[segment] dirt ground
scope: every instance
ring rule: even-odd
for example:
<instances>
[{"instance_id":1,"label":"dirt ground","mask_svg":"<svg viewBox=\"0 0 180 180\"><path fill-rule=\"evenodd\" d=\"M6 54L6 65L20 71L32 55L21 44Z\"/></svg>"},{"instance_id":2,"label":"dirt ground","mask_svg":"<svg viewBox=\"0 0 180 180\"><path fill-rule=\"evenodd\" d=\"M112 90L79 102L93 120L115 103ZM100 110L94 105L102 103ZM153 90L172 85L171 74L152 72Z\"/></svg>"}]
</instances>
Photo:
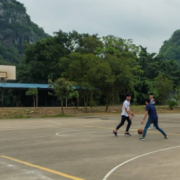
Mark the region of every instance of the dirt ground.
<instances>
[{"instance_id":1,"label":"dirt ground","mask_svg":"<svg viewBox=\"0 0 180 180\"><path fill-rule=\"evenodd\" d=\"M18 108L0 108L0 119L17 118L30 118L49 117L63 117L68 116L66 117L78 116L82 116L101 115L108 115L119 114L121 111L122 106L110 106L108 112L105 112L105 107L103 106L99 106L101 107L88 108L88 112L85 112L85 108L84 107L74 108L70 107L66 108L64 108L65 115L62 115L61 112L61 108L59 107L42 107L34 108L30 107ZM178 107L172 110L171 110L166 106L156 106L158 113L180 113L180 106L178 109ZM131 106L131 110L136 114L140 114L144 113L145 109L145 106Z\"/></svg>"}]
</instances>

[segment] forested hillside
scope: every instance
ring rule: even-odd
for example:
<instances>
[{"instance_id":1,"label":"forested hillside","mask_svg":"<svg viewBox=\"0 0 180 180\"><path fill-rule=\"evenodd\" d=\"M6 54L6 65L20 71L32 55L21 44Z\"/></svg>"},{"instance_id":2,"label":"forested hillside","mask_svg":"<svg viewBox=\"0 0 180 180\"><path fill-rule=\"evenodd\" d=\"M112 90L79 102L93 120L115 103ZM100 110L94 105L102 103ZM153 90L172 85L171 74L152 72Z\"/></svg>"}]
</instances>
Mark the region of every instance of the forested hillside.
<instances>
[{"instance_id":1,"label":"forested hillside","mask_svg":"<svg viewBox=\"0 0 180 180\"><path fill-rule=\"evenodd\" d=\"M174 60L180 64L180 30L176 30L173 34L169 40L164 41L163 45L160 50L160 53L159 54L164 58L162 59L170 60Z\"/></svg>"},{"instance_id":2,"label":"forested hillside","mask_svg":"<svg viewBox=\"0 0 180 180\"><path fill-rule=\"evenodd\" d=\"M26 12L24 5L15 0L1 0L0 3L0 64L15 64L19 63L22 59L24 54L24 47L23 49L24 44L30 44L38 41L39 40L48 36L44 31L43 29L38 27L39 26L32 22L29 16Z\"/></svg>"}]
</instances>

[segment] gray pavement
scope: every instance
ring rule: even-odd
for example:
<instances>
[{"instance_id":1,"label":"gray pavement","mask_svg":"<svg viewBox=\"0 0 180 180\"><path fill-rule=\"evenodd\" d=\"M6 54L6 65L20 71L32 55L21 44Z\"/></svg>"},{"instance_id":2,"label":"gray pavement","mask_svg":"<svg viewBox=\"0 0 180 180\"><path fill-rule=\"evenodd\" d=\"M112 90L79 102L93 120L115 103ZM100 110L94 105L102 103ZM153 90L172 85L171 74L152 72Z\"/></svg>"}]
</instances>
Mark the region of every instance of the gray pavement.
<instances>
[{"instance_id":1,"label":"gray pavement","mask_svg":"<svg viewBox=\"0 0 180 180\"><path fill-rule=\"evenodd\" d=\"M166 131L169 136L168 140L163 139L163 136L156 130L150 130L147 134L146 141L142 142L138 140L139 136L136 129L144 127L140 123L143 115L138 115L133 119L133 123L131 129L132 137L124 137L125 126L119 130L119 137L113 137L112 130L116 127L120 120L120 116L109 116L99 117L95 116L91 117L69 118L21 119L0 120L0 180L66 180L70 179L79 180L132 180L136 179L141 180L180 180L180 173L179 169L180 165L180 114L166 114L160 115L159 122L160 127Z\"/></svg>"}]
</instances>

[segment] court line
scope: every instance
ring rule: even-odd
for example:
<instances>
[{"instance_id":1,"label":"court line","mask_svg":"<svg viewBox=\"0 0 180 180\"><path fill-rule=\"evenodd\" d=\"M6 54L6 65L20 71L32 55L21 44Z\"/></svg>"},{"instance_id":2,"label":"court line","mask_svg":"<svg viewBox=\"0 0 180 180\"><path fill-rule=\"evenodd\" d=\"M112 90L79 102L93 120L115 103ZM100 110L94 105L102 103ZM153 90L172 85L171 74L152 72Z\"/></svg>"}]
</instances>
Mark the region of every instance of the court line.
<instances>
[{"instance_id":1,"label":"court line","mask_svg":"<svg viewBox=\"0 0 180 180\"><path fill-rule=\"evenodd\" d=\"M13 138L9 139L11 138L7 139L0 139L0 142L5 141L19 140L23 140L32 139L44 138L47 137L45 138L51 137L55 137L53 136L39 136L35 137L23 138Z\"/></svg>"},{"instance_id":2,"label":"court line","mask_svg":"<svg viewBox=\"0 0 180 180\"><path fill-rule=\"evenodd\" d=\"M50 169L40 166L36 165L26 162L16 159L6 156L0 156L2 158L10 160L18 163L23 164L27 166L28 166L38 169L48 172L52 173L53 174L59 175L59 176L74 180L85 180L83 179L69 175L61 172Z\"/></svg>"},{"instance_id":3,"label":"court line","mask_svg":"<svg viewBox=\"0 0 180 180\"><path fill-rule=\"evenodd\" d=\"M39 126L23 126L9 127L1 127L1 129L11 129L22 128L26 127L24 128L28 127L26 128L33 127L31 128L42 127L48 127L53 125L41 125Z\"/></svg>"},{"instance_id":4,"label":"court line","mask_svg":"<svg viewBox=\"0 0 180 180\"><path fill-rule=\"evenodd\" d=\"M48 125L44 126L36 126L32 127L34 126L29 126L29 128L22 128L24 127L20 128L21 127L8 128L0 129L0 133L2 131L7 131L20 130L25 130L38 129L42 129L54 127L58 127L55 125Z\"/></svg>"},{"instance_id":5,"label":"court line","mask_svg":"<svg viewBox=\"0 0 180 180\"><path fill-rule=\"evenodd\" d=\"M45 121L55 125L61 125L61 123L58 123L54 121L50 120L47 120Z\"/></svg>"},{"instance_id":6,"label":"court line","mask_svg":"<svg viewBox=\"0 0 180 180\"><path fill-rule=\"evenodd\" d=\"M142 155L137 156L122 163L115 167L110 171L109 171L103 179L103 180L107 180L111 175L111 174L119 168L126 164L130 162L146 156L160 152L167 151L168 150L180 148L180 146L176 146L174 147L173 147L162 149L155 151L151 151L153 152L146 153Z\"/></svg>"}]
</instances>

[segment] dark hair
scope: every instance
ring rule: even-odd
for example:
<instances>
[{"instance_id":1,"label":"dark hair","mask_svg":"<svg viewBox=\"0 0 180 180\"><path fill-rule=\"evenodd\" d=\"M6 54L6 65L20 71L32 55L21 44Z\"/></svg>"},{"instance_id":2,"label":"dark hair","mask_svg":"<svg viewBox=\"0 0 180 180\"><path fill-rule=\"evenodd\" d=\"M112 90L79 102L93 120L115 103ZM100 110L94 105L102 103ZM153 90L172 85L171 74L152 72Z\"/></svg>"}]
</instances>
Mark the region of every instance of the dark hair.
<instances>
[{"instance_id":1,"label":"dark hair","mask_svg":"<svg viewBox=\"0 0 180 180\"><path fill-rule=\"evenodd\" d=\"M144 100L146 101L144 102L146 102L150 103L150 99L148 98Z\"/></svg>"},{"instance_id":2,"label":"dark hair","mask_svg":"<svg viewBox=\"0 0 180 180\"><path fill-rule=\"evenodd\" d=\"M149 95L153 95L155 94L151 92L150 94L149 92Z\"/></svg>"},{"instance_id":3,"label":"dark hair","mask_svg":"<svg viewBox=\"0 0 180 180\"><path fill-rule=\"evenodd\" d=\"M128 93L124 96L129 97L133 96L132 95L131 93Z\"/></svg>"}]
</instances>

